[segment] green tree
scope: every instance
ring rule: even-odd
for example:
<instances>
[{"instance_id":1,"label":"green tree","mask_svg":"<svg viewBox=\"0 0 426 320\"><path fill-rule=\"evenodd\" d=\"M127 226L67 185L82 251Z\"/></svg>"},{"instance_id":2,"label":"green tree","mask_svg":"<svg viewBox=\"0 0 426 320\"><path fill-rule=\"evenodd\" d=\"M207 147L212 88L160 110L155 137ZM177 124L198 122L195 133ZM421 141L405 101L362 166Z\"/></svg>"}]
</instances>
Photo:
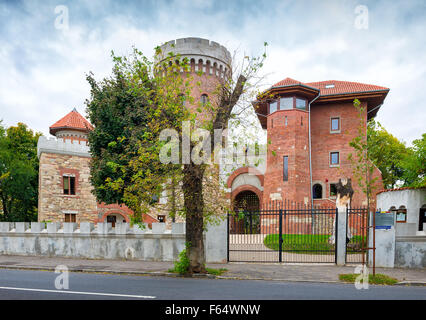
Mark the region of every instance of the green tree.
<instances>
[{"instance_id":1,"label":"green tree","mask_svg":"<svg viewBox=\"0 0 426 320\"><path fill-rule=\"evenodd\" d=\"M367 136L367 112L358 99L355 99L353 104L358 113L358 119L359 123L357 129L357 135L350 141L349 145L354 149L354 153L350 153L348 156L348 160L350 161L354 179L355 177L356 182L362 191L366 195L367 201L367 208L370 208L371 200L375 190L378 188L377 181L377 177L373 178L373 174L375 167L370 157L369 148L369 144Z\"/></svg>"},{"instance_id":2,"label":"green tree","mask_svg":"<svg viewBox=\"0 0 426 320\"><path fill-rule=\"evenodd\" d=\"M403 169L403 173L402 176L406 186L417 187L426 187L426 133L424 133L421 139L413 140L413 146L409 148L409 152L405 154L401 162L401 165Z\"/></svg>"},{"instance_id":3,"label":"green tree","mask_svg":"<svg viewBox=\"0 0 426 320\"><path fill-rule=\"evenodd\" d=\"M137 213L136 220L141 218L140 213L148 210L153 195L161 192L165 186L174 181L180 181L183 200L183 211L186 221L187 256L189 260L188 273L205 272L205 261L203 235L205 224L216 210L210 204L217 206L221 198L219 184L209 183L211 177L215 175L215 167L205 163L161 163L160 158L160 150L167 144L173 141L160 141L160 135L163 129L172 129L178 133L177 144L181 147L183 139L189 141L189 153L198 152L199 143L189 138L183 129L183 121L189 121L191 129L202 128L208 131L213 138L215 129L226 129L232 116L232 110L246 93L254 87L247 80L253 79L261 66L266 55L259 58L248 58L246 63L241 64L241 71L216 88L216 97L192 112L185 105L185 101L193 101L190 94L192 85L190 73L180 73L179 70L188 70L189 66L186 58L170 55L173 62L155 66L139 51L135 49L131 57L113 57L114 64L112 77L96 83L92 75L87 76L91 89L91 97L86 103L89 117L95 128L89 136L90 147L93 156L92 163L92 179L98 199L107 202L116 201L125 203ZM203 139L201 143L204 148L209 142ZM179 159L183 158L178 147ZM158 47L155 53L162 54ZM200 114L209 116L200 118Z\"/></svg>"},{"instance_id":4,"label":"green tree","mask_svg":"<svg viewBox=\"0 0 426 320\"><path fill-rule=\"evenodd\" d=\"M37 143L40 133L34 133L24 124L19 122L17 126L12 126L6 129L0 124L0 197L2 213L0 219L4 221L37 221L38 187L38 168L39 164L37 154Z\"/></svg>"},{"instance_id":5,"label":"green tree","mask_svg":"<svg viewBox=\"0 0 426 320\"><path fill-rule=\"evenodd\" d=\"M367 145L369 158L378 168L381 171L383 182L386 188L392 189L400 182L404 180L404 170L402 160L408 155L409 151L406 146L390 133L378 122L372 119L368 122L367 129Z\"/></svg>"}]
</instances>

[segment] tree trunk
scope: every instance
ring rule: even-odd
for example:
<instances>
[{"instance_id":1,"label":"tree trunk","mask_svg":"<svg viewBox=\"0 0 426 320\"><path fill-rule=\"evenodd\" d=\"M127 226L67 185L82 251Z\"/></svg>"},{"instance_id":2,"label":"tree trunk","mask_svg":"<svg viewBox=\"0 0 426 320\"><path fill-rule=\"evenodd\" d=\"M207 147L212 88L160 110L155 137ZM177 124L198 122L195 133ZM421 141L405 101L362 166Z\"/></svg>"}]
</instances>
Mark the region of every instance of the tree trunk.
<instances>
[{"instance_id":1,"label":"tree trunk","mask_svg":"<svg viewBox=\"0 0 426 320\"><path fill-rule=\"evenodd\" d=\"M184 165L183 176L184 205L186 212L186 241L188 245L187 249L187 253L190 263L188 272L191 274L194 273L205 273L205 257L203 235L203 210L204 206L203 193L203 184L202 186L204 172L205 170L203 165L196 165L192 163L190 164Z\"/></svg>"}]
</instances>

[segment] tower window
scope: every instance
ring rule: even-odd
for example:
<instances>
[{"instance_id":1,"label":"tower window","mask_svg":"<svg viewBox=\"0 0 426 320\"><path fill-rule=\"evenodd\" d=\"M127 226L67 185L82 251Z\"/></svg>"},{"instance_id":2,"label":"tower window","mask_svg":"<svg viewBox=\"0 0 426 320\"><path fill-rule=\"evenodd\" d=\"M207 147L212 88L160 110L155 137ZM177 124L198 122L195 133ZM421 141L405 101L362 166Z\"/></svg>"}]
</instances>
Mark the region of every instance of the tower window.
<instances>
[{"instance_id":1,"label":"tower window","mask_svg":"<svg viewBox=\"0 0 426 320\"><path fill-rule=\"evenodd\" d=\"M277 103L275 100L273 103L272 101L269 105L269 113L271 114L277 111Z\"/></svg>"},{"instance_id":2,"label":"tower window","mask_svg":"<svg viewBox=\"0 0 426 320\"><path fill-rule=\"evenodd\" d=\"M292 109L293 107L293 97L288 97L284 98L281 98L280 101L280 110L285 110Z\"/></svg>"},{"instance_id":3,"label":"tower window","mask_svg":"<svg viewBox=\"0 0 426 320\"><path fill-rule=\"evenodd\" d=\"M331 152L330 155L330 164L331 166L335 166L339 165L339 152Z\"/></svg>"},{"instance_id":4,"label":"tower window","mask_svg":"<svg viewBox=\"0 0 426 320\"><path fill-rule=\"evenodd\" d=\"M331 126L330 131L333 132L340 132L340 118L338 117L335 117L331 118Z\"/></svg>"},{"instance_id":5,"label":"tower window","mask_svg":"<svg viewBox=\"0 0 426 320\"><path fill-rule=\"evenodd\" d=\"M313 187L313 199L322 199L323 190L321 189L323 189L321 184L314 184Z\"/></svg>"},{"instance_id":6,"label":"tower window","mask_svg":"<svg viewBox=\"0 0 426 320\"><path fill-rule=\"evenodd\" d=\"M288 181L288 156L284 156L283 159L283 181Z\"/></svg>"},{"instance_id":7,"label":"tower window","mask_svg":"<svg viewBox=\"0 0 426 320\"><path fill-rule=\"evenodd\" d=\"M204 106L208 103L208 95L206 94L202 94L200 98L201 105Z\"/></svg>"},{"instance_id":8,"label":"tower window","mask_svg":"<svg viewBox=\"0 0 426 320\"><path fill-rule=\"evenodd\" d=\"M67 176L63 176L63 190L64 194L69 195L75 195L75 177Z\"/></svg>"},{"instance_id":9,"label":"tower window","mask_svg":"<svg viewBox=\"0 0 426 320\"><path fill-rule=\"evenodd\" d=\"M297 109L306 110L306 100L304 99L296 98L296 107Z\"/></svg>"}]
</instances>

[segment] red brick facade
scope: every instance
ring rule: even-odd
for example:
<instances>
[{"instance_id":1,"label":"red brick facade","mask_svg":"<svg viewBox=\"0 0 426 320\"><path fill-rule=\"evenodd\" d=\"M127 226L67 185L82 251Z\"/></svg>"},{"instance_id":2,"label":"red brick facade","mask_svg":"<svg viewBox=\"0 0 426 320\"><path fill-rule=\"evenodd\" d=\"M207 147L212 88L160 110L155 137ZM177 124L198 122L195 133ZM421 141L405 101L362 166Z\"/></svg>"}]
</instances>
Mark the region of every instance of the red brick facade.
<instances>
[{"instance_id":1,"label":"red brick facade","mask_svg":"<svg viewBox=\"0 0 426 320\"><path fill-rule=\"evenodd\" d=\"M349 145L350 141L358 135L358 129L360 122L358 111L353 104L354 99L359 99L364 110L363 120L366 125L367 120L375 116L389 89L379 86L334 80L304 84L292 79L287 78L270 88L254 105L261 124L267 131L267 142L266 169L262 180L263 192L259 198L264 203L274 200L282 201L289 200L302 204L311 204L331 207L335 206L335 197L331 192L331 184L335 184L342 178L351 178L354 191L352 206L367 206L366 197L358 185L357 180L353 176L353 169L348 157L350 153L354 154L355 150ZM376 168L373 174L373 178L377 178L377 190L383 188L380 171ZM296 108L296 98L306 100L306 107ZM241 169L237 169L228 180L228 189ZM338 126L332 130L331 119L336 119ZM284 157L287 157L288 165L286 173L284 173ZM338 164L331 163L331 153L334 158L338 156ZM281 102L281 98L293 98L292 102ZM235 190L229 190L233 198L239 193ZM311 190L313 186L323 192L315 193ZM251 190L240 186L238 191Z\"/></svg>"}]
</instances>

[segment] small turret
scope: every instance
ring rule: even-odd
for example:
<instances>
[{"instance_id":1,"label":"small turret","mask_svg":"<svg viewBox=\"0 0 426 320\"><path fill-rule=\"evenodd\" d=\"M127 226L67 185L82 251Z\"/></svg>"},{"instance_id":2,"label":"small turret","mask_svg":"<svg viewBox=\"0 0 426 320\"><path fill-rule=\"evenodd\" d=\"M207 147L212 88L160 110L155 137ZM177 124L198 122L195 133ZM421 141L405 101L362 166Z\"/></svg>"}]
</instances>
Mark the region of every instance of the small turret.
<instances>
[{"instance_id":1,"label":"small turret","mask_svg":"<svg viewBox=\"0 0 426 320\"><path fill-rule=\"evenodd\" d=\"M49 129L49 132L56 137L66 140L75 141L84 141L87 143L88 139L88 135L89 131L93 129L93 126L74 108L72 111L52 125Z\"/></svg>"}]
</instances>

